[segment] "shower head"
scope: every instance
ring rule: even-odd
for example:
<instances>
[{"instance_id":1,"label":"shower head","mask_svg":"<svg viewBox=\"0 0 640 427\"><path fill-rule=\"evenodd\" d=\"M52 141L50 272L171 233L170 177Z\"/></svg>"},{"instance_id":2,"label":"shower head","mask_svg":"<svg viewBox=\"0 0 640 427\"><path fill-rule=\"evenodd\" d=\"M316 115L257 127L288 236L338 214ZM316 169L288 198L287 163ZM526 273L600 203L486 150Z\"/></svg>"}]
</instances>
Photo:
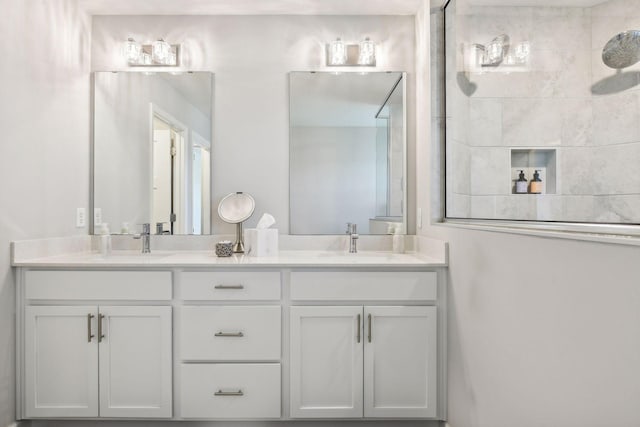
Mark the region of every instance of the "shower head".
<instances>
[{"instance_id":1,"label":"shower head","mask_svg":"<svg viewBox=\"0 0 640 427\"><path fill-rule=\"evenodd\" d=\"M631 66L640 61L640 30L630 30L618 34L608 41L603 50L602 57L604 63L611 68L618 69L622 69Z\"/></svg>"}]
</instances>

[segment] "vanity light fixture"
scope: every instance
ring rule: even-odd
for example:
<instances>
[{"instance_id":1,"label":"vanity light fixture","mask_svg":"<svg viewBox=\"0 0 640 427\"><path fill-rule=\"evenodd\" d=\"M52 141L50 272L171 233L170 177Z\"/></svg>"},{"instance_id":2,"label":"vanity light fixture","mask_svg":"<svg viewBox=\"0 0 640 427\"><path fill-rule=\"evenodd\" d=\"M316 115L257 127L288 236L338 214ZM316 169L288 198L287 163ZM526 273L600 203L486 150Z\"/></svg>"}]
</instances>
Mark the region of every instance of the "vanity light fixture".
<instances>
[{"instance_id":1,"label":"vanity light fixture","mask_svg":"<svg viewBox=\"0 0 640 427\"><path fill-rule=\"evenodd\" d=\"M469 53L469 61L474 70L478 71L483 69L485 70L493 68L508 71L526 70L530 58L531 48L530 42L524 41L511 46L509 35L503 34L496 37L486 45L478 44L472 44Z\"/></svg>"},{"instance_id":2,"label":"vanity light fixture","mask_svg":"<svg viewBox=\"0 0 640 427\"><path fill-rule=\"evenodd\" d=\"M326 65L331 67L338 66L376 66L376 61L375 44L368 37L358 43L348 44L344 42L339 38L332 42L326 44Z\"/></svg>"},{"instance_id":3,"label":"vanity light fixture","mask_svg":"<svg viewBox=\"0 0 640 427\"><path fill-rule=\"evenodd\" d=\"M123 54L129 66L140 67L147 67L151 66L156 67L175 67L180 65L179 60L180 46L170 44L161 38L151 43L145 44L138 43L130 36L124 44Z\"/></svg>"}]
</instances>

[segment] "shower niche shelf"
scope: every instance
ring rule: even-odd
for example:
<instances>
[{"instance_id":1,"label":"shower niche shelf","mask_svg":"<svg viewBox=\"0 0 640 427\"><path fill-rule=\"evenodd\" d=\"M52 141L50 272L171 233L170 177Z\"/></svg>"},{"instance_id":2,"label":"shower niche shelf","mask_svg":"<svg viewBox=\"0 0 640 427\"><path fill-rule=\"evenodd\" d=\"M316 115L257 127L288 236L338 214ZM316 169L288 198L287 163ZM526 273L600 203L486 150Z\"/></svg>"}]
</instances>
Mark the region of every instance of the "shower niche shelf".
<instances>
[{"instance_id":1,"label":"shower niche shelf","mask_svg":"<svg viewBox=\"0 0 640 427\"><path fill-rule=\"evenodd\" d=\"M557 162L558 154L556 149L546 148L518 148L510 150L511 168L510 166L511 176L511 190L512 194L517 194L515 190L516 184L515 184L518 179L520 170L524 171L526 179L530 182L533 178L535 170L538 170L542 184L542 194L557 194L559 191L557 167Z\"/></svg>"}]
</instances>

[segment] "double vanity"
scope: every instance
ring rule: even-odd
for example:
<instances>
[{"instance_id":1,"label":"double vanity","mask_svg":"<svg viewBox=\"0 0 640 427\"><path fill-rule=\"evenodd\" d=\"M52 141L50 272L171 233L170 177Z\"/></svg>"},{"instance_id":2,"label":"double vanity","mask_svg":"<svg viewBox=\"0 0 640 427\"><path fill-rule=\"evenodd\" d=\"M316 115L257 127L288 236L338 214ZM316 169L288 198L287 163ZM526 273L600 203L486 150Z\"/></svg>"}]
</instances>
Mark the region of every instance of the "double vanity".
<instances>
[{"instance_id":1,"label":"double vanity","mask_svg":"<svg viewBox=\"0 0 640 427\"><path fill-rule=\"evenodd\" d=\"M14 264L17 268L17 414L20 419L68 419L72 418L208 420L329 419L445 419L445 281L446 259L413 254L282 251L277 257L255 258L240 256L217 258L209 251L140 253L116 250L107 258L91 252L36 258L21 257L14 247Z\"/></svg>"}]
</instances>

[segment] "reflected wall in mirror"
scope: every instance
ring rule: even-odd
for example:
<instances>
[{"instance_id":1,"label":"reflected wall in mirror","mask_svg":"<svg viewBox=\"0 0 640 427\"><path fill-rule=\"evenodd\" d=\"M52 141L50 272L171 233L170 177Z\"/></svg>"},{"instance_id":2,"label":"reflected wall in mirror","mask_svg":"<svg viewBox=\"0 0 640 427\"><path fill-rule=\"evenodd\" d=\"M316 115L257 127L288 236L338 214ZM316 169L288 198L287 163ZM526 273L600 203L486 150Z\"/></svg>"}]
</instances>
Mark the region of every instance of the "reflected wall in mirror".
<instances>
[{"instance_id":1,"label":"reflected wall in mirror","mask_svg":"<svg viewBox=\"0 0 640 427\"><path fill-rule=\"evenodd\" d=\"M138 224L150 223L155 234L211 234L211 154L212 124L213 74L206 72L194 72L186 73L96 72L94 76L93 198L93 210L99 212L102 222L109 223L112 232L137 232ZM99 224L93 224L94 233Z\"/></svg>"},{"instance_id":2,"label":"reflected wall in mirror","mask_svg":"<svg viewBox=\"0 0 640 427\"><path fill-rule=\"evenodd\" d=\"M406 233L406 202L405 181L406 159L405 74L400 72L337 73L327 72L291 72L290 77L290 233L310 235L327 234L344 234L348 223L355 223L359 234L375 234Z\"/></svg>"}]
</instances>

